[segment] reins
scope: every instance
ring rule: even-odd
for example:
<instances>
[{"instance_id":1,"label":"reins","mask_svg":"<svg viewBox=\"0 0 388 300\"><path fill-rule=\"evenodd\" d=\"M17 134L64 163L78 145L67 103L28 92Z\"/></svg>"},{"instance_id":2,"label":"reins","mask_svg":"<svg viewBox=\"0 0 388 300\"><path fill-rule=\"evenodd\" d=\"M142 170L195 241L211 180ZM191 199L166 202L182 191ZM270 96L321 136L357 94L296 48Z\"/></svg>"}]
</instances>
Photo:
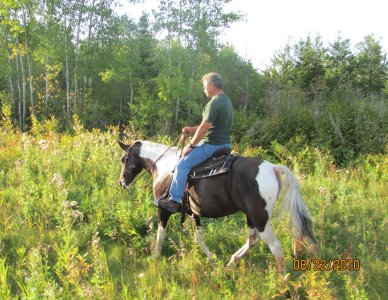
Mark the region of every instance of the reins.
<instances>
[{"instance_id":1,"label":"reins","mask_svg":"<svg viewBox=\"0 0 388 300\"><path fill-rule=\"evenodd\" d=\"M128 189L133 185L145 174L164 156L172 147L173 146L169 146L152 164L145 169L142 170L139 176L130 184L125 188ZM178 146L180 141L182 144L182 150L180 155L180 159L181 158L185 141L187 136L187 135L183 133L179 135L178 136L174 141L173 144L174 145L178 142Z\"/></svg>"}]
</instances>

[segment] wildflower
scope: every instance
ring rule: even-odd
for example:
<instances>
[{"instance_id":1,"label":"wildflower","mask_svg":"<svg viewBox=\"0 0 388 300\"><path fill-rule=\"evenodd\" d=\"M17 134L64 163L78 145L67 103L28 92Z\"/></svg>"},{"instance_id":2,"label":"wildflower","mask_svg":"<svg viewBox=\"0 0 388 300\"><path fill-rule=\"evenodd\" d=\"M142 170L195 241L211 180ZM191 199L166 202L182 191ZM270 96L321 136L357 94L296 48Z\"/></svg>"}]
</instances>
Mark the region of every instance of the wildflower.
<instances>
[{"instance_id":1,"label":"wildflower","mask_svg":"<svg viewBox=\"0 0 388 300\"><path fill-rule=\"evenodd\" d=\"M84 283L80 286L82 286L83 294L88 298L92 298L95 293L92 288L91 288L89 284Z\"/></svg>"},{"instance_id":2,"label":"wildflower","mask_svg":"<svg viewBox=\"0 0 388 300\"><path fill-rule=\"evenodd\" d=\"M73 210L71 213L71 216L76 219L77 218L78 218L82 219L83 217L83 213L77 210Z\"/></svg>"},{"instance_id":3,"label":"wildflower","mask_svg":"<svg viewBox=\"0 0 388 300\"><path fill-rule=\"evenodd\" d=\"M326 192L326 188L322 186L321 185L318 189L318 192L322 194L324 194Z\"/></svg>"},{"instance_id":4,"label":"wildflower","mask_svg":"<svg viewBox=\"0 0 388 300\"><path fill-rule=\"evenodd\" d=\"M38 142L38 143L41 149L43 150L47 150L48 148L48 146L46 140L41 140L39 141Z\"/></svg>"},{"instance_id":5,"label":"wildflower","mask_svg":"<svg viewBox=\"0 0 388 300\"><path fill-rule=\"evenodd\" d=\"M70 203L70 207L74 208L78 205L77 201L71 201Z\"/></svg>"},{"instance_id":6,"label":"wildflower","mask_svg":"<svg viewBox=\"0 0 388 300\"><path fill-rule=\"evenodd\" d=\"M58 187L63 187L64 183L64 181L60 173L54 173L53 178L51 182L55 183Z\"/></svg>"},{"instance_id":7,"label":"wildflower","mask_svg":"<svg viewBox=\"0 0 388 300\"><path fill-rule=\"evenodd\" d=\"M69 209L70 207L70 202L68 201L64 201L63 200L62 205L64 209Z\"/></svg>"},{"instance_id":8,"label":"wildflower","mask_svg":"<svg viewBox=\"0 0 388 300\"><path fill-rule=\"evenodd\" d=\"M99 244L100 240L99 233L98 231L93 235L92 244L92 245L96 245L95 246Z\"/></svg>"},{"instance_id":9,"label":"wildflower","mask_svg":"<svg viewBox=\"0 0 388 300\"><path fill-rule=\"evenodd\" d=\"M18 168L22 168L25 163L25 160L17 160L15 163L15 167Z\"/></svg>"}]
</instances>

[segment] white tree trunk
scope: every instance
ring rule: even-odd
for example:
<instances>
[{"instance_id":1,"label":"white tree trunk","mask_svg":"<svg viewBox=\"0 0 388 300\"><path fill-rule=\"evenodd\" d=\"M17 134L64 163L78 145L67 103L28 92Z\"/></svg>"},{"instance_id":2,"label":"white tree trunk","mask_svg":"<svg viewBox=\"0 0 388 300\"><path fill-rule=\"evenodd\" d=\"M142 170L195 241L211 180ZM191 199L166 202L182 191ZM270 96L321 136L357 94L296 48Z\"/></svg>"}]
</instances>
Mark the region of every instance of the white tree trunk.
<instances>
[{"instance_id":1,"label":"white tree trunk","mask_svg":"<svg viewBox=\"0 0 388 300\"><path fill-rule=\"evenodd\" d=\"M30 54L27 53L27 63L28 67L29 81L30 97L31 107L31 112L35 111L34 110L34 102L33 85L33 80L32 69L32 65L30 57Z\"/></svg>"},{"instance_id":2,"label":"white tree trunk","mask_svg":"<svg viewBox=\"0 0 388 300\"><path fill-rule=\"evenodd\" d=\"M92 5L89 16L88 35L87 43L86 58L86 65L89 66L90 64L90 48L92 32L93 24L93 20L95 8L95 1L97 0L93 0ZM89 69L88 69L87 74L83 75L89 77L89 88L91 88L92 79L90 73Z\"/></svg>"},{"instance_id":3,"label":"white tree trunk","mask_svg":"<svg viewBox=\"0 0 388 300\"><path fill-rule=\"evenodd\" d=\"M133 99L134 93L133 84L131 80L130 82L130 102L131 106L133 103Z\"/></svg>"},{"instance_id":4,"label":"white tree trunk","mask_svg":"<svg viewBox=\"0 0 388 300\"><path fill-rule=\"evenodd\" d=\"M49 91L49 58L47 54L45 57L45 106L47 107L48 105L50 96Z\"/></svg>"},{"instance_id":5,"label":"white tree trunk","mask_svg":"<svg viewBox=\"0 0 388 300\"><path fill-rule=\"evenodd\" d=\"M23 130L25 120L26 118L26 82L24 64L23 55L22 55L19 50L20 69L21 71L22 90L22 120L21 125Z\"/></svg>"},{"instance_id":6,"label":"white tree trunk","mask_svg":"<svg viewBox=\"0 0 388 300\"><path fill-rule=\"evenodd\" d=\"M77 32L76 36L75 47L75 52L76 50L75 57L74 76L74 98L73 105L76 106L78 94L78 63L79 59L80 41L81 24L82 20L82 8L84 5L84 0L80 5L79 13L78 18Z\"/></svg>"},{"instance_id":7,"label":"white tree trunk","mask_svg":"<svg viewBox=\"0 0 388 300\"><path fill-rule=\"evenodd\" d=\"M7 56L9 72L8 81L9 79L9 84L11 99L12 101L14 98L14 90L12 76L12 65L11 61L10 52L7 46Z\"/></svg>"},{"instance_id":8,"label":"white tree trunk","mask_svg":"<svg viewBox=\"0 0 388 300\"><path fill-rule=\"evenodd\" d=\"M68 123L70 120L71 107L70 96L70 79L69 60L69 53L67 37L67 33L65 32L65 40L64 38L65 46L65 59L66 79L66 117ZM64 19L65 30L67 29L67 17L65 14Z\"/></svg>"},{"instance_id":9,"label":"white tree trunk","mask_svg":"<svg viewBox=\"0 0 388 300\"><path fill-rule=\"evenodd\" d=\"M18 97L18 113L19 125L21 129L22 127L22 89L21 85L19 67L19 63L18 56L16 56L15 63L16 63L17 79Z\"/></svg>"}]
</instances>

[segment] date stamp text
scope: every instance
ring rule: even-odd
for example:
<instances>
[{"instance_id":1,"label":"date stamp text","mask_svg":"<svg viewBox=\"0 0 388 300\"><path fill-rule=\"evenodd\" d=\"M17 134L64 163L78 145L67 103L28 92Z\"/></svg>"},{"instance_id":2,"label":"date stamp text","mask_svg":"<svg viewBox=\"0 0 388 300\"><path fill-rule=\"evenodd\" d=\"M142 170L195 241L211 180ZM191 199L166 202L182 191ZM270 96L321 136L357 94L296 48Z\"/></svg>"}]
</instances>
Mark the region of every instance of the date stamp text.
<instances>
[{"instance_id":1,"label":"date stamp text","mask_svg":"<svg viewBox=\"0 0 388 300\"><path fill-rule=\"evenodd\" d=\"M361 266L359 259L293 259L293 269L296 271L300 270L301 271L307 271L311 270L318 271L359 271Z\"/></svg>"}]
</instances>

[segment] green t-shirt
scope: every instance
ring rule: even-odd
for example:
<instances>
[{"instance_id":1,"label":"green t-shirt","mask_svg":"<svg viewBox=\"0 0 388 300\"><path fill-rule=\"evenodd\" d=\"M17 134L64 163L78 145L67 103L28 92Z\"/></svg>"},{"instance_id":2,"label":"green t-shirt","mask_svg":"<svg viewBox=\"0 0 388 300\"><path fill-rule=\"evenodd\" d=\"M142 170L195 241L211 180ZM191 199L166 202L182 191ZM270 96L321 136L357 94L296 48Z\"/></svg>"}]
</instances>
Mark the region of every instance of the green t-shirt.
<instances>
[{"instance_id":1,"label":"green t-shirt","mask_svg":"<svg viewBox=\"0 0 388 300\"><path fill-rule=\"evenodd\" d=\"M223 94L215 96L205 105L202 115L203 117L202 121L206 121L212 123L213 125L208 131L206 135L203 140L205 143L214 144L224 144L231 143L231 135L233 119L233 109L231 101L227 95Z\"/></svg>"}]
</instances>

